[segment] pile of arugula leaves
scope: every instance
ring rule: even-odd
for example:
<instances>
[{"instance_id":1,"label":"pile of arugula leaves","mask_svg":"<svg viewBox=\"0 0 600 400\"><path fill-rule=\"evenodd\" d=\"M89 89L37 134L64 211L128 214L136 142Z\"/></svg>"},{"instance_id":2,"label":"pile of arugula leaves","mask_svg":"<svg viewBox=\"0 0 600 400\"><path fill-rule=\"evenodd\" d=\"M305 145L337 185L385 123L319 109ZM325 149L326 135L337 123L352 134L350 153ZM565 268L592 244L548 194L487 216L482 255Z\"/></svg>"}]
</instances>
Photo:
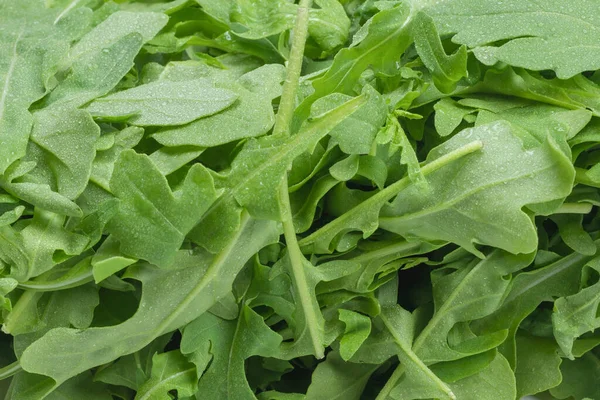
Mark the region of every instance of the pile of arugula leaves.
<instances>
[{"instance_id":1,"label":"pile of arugula leaves","mask_svg":"<svg viewBox=\"0 0 600 400\"><path fill-rule=\"evenodd\" d=\"M0 393L7 400L169 400L362 400L515 400L531 394L546 399L600 399L600 273L600 113L600 2L593 0L172 0L0 0L0 308Z\"/></svg>"}]
</instances>

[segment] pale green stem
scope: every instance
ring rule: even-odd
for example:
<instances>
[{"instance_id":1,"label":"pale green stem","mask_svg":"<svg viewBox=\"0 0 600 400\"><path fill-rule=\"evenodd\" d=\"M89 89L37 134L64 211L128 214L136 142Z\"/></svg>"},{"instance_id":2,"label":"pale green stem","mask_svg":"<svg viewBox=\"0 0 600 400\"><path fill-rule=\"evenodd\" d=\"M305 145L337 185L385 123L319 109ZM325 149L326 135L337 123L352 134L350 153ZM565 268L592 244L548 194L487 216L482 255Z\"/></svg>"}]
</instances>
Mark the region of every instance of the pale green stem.
<instances>
[{"instance_id":1,"label":"pale green stem","mask_svg":"<svg viewBox=\"0 0 600 400\"><path fill-rule=\"evenodd\" d=\"M563 203L555 212L555 214L587 214L591 212L593 208L593 205L589 203Z\"/></svg>"},{"instance_id":2,"label":"pale green stem","mask_svg":"<svg viewBox=\"0 0 600 400\"><path fill-rule=\"evenodd\" d=\"M315 355L318 359L324 357L324 351L318 330L318 318L311 303L309 287L304 269L303 256L299 247L294 226L289 198L288 181L286 175L279 189L281 204L282 223L296 289L299 294L300 305L304 311ZM274 135L289 136L290 126L295 108L297 90L301 73L305 44L308 32L309 10L313 0L301 0L298 9L295 26L293 32L292 45L286 71L286 77L273 131Z\"/></svg>"},{"instance_id":3,"label":"pale green stem","mask_svg":"<svg viewBox=\"0 0 600 400\"><path fill-rule=\"evenodd\" d=\"M14 375L22 370L19 361L16 361L11 364L2 368L0 368L0 380L3 380L8 378Z\"/></svg>"},{"instance_id":4,"label":"pale green stem","mask_svg":"<svg viewBox=\"0 0 600 400\"><path fill-rule=\"evenodd\" d=\"M288 254L296 288L299 295L300 304L307 320L307 328L309 330L315 357L319 359L324 357L324 350L323 345L320 340L320 335L318 329L319 316L315 314L314 308L311 301L309 288L304 268L303 255L299 247L293 222L290 210L289 196L286 185L280 186L280 195L281 199L284 234L286 241Z\"/></svg>"},{"instance_id":5,"label":"pale green stem","mask_svg":"<svg viewBox=\"0 0 600 400\"><path fill-rule=\"evenodd\" d=\"M309 11L313 0L301 0L298 8L295 26L292 35L292 45L286 71L286 79L284 83L278 111L273 131L273 135L289 135L289 129L295 108L297 90L299 83L301 73L305 44L308 33Z\"/></svg>"},{"instance_id":6,"label":"pale green stem","mask_svg":"<svg viewBox=\"0 0 600 400\"><path fill-rule=\"evenodd\" d=\"M382 389L379 393L375 400L387 400L390 393L395 388L397 383L405 372L403 364L399 364L394 371Z\"/></svg>"},{"instance_id":7,"label":"pale green stem","mask_svg":"<svg viewBox=\"0 0 600 400\"><path fill-rule=\"evenodd\" d=\"M18 284L18 288L32 291L43 292L53 291L64 290L80 286L93 281L93 275L92 271L84 271L86 273L75 276L68 280L60 281L41 282L31 281L25 282Z\"/></svg>"}]
</instances>

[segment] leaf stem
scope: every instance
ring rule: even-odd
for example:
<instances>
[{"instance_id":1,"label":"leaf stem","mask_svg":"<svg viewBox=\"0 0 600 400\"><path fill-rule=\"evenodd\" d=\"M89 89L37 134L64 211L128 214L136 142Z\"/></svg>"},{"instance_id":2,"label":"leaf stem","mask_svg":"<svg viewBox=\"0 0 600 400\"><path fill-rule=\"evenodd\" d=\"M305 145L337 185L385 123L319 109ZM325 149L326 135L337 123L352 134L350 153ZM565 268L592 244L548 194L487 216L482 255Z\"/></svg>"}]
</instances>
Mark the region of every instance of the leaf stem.
<instances>
[{"instance_id":1,"label":"leaf stem","mask_svg":"<svg viewBox=\"0 0 600 400\"><path fill-rule=\"evenodd\" d=\"M300 0L296 18L296 22L293 31L292 45L286 71L286 78L284 83L278 111L273 130L273 135L289 135L289 130L296 104L296 95L301 73L305 45L308 33L309 11L313 0Z\"/></svg>"},{"instance_id":2,"label":"leaf stem","mask_svg":"<svg viewBox=\"0 0 600 400\"><path fill-rule=\"evenodd\" d=\"M282 223L295 285L299 295L300 305L304 311L315 357L324 358L324 351L318 330L318 317L311 302L310 293L304 268L303 255L299 246L293 221L289 193L287 176L285 176L279 189ZM291 51L287 66L286 77L273 131L273 135L289 136L291 123L296 105L296 95L301 73L305 44L308 33L309 11L313 0L301 0L298 8L294 30Z\"/></svg>"},{"instance_id":3,"label":"leaf stem","mask_svg":"<svg viewBox=\"0 0 600 400\"><path fill-rule=\"evenodd\" d=\"M21 371L22 371L22 368L18 360L2 368L0 368L0 380L3 380L8 378L12 376Z\"/></svg>"},{"instance_id":4,"label":"leaf stem","mask_svg":"<svg viewBox=\"0 0 600 400\"><path fill-rule=\"evenodd\" d=\"M388 201L412 183L410 177L406 176L392 184L348 211L313 233L299 241L300 247L306 247L320 240L331 230L341 230L346 224L347 220L351 219L356 215L384 201ZM478 140L467 144L425 165L421 169L421 173L425 176L467 155L479 150L483 147L483 143Z\"/></svg>"},{"instance_id":5,"label":"leaf stem","mask_svg":"<svg viewBox=\"0 0 600 400\"><path fill-rule=\"evenodd\" d=\"M304 268L303 260L304 256L301 251L297 239L295 229L292 218L288 192L287 185L280 185L280 195L282 206L284 236L286 240L288 254L297 291L299 295L300 304L304 312L306 318L306 322L315 356L318 360L324 357L324 349L320 339L319 328L319 316L316 314L310 298L310 292Z\"/></svg>"},{"instance_id":6,"label":"leaf stem","mask_svg":"<svg viewBox=\"0 0 600 400\"><path fill-rule=\"evenodd\" d=\"M593 208L593 205L589 203L563 203L555 212L555 214L587 214L591 212Z\"/></svg>"},{"instance_id":7,"label":"leaf stem","mask_svg":"<svg viewBox=\"0 0 600 400\"><path fill-rule=\"evenodd\" d=\"M72 279L60 281L61 280L47 282L39 281L29 281L18 284L18 288L32 291L45 292L63 290L69 289L80 286L93 281L93 275L91 270L89 271L84 271L82 274L71 277Z\"/></svg>"}]
</instances>

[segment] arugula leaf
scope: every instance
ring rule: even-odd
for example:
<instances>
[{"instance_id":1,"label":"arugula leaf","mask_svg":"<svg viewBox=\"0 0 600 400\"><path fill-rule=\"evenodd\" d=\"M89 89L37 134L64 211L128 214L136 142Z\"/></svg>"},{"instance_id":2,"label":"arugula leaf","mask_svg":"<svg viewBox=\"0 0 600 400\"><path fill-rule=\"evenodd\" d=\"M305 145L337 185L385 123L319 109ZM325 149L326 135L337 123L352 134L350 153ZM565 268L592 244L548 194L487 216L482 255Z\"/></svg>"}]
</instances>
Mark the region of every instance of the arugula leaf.
<instances>
[{"instance_id":1,"label":"arugula leaf","mask_svg":"<svg viewBox=\"0 0 600 400\"><path fill-rule=\"evenodd\" d=\"M108 230L120 243L123 252L135 258L142 258L160 266L168 266L174 259L175 254L180 247L187 234L217 197L211 178L207 170L199 165L190 169L181 187L172 192L166 180L147 156L137 154L130 149L121 153L116 163L110 184L111 190L120 201L117 213L108 223Z\"/></svg>"},{"instance_id":2,"label":"arugula leaf","mask_svg":"<svg viewBox=\"0 0 600 400\"><path fill-rule=\"evenodd\" d=\"M375 364L350 364L344 363L340 355L335 352L331 352L323 363L320 363L314 371L311 380L311 384L308 388L305 399L318 399L322 398L339 399L360 399L360 395L365 387L370 376L379 367Z\"/></svg>"},{"instance_id":3,"label":"arugula leaf","mask_svg":"<svg viewBox=\"0 0 600 400\"><path fill-rule=\"evenodd\" d=\"M227 399L231 398L248 399L254 398L245 376L244 363L249 357L259 355L265 357L277 356L281 338L278 334L270 330L259 315L246 306L242 307L237 321L226 321L208 313L184 327L182 342L182 351L187 354L199 350L203 343L210 343L212 360L206 372L199 381L199 390L214 399Z\"/></svg>"},{"instance_id":4,"label":"arugula leaf","mask_svg":"<svg viewBox=\"0 0 600 400\"><path fill-rule=\"evenodd\" d=\"M8 400L78 399L316 399L515 399L523 397L582 400L599 397L598 265L600 186L600 59L597 55L598 6L586 0L537 2L524 1L203 0L0 0L0 324L0 395Z\"/></svg>"},{"instance_id":5,"label":"arugula leaf","mask_svg":"<svg viewBox=\"0 0 600 400\"><path fill-rule=\"evenodd\" d=\"M455 88L457 82L462 78L467 76L467 50L465 46L461 46L454 54L448 56L443 48L437 32L436 26L431 17L423 12L419 12L415 17L414 26L415 47L422 61L432 73L433 82L438 89L444 93L452 92Z\"/></svg>"},{"instance_id":6,"label":"arugula leaf","mask_svg":"<svg viewBox=\"0 0 600 400\"><path fill-rule=\"evenodd\" d=\"M440 34L455 34L451 40L476 49L475 53L481 60L484 55L508 64L533 70L553 69L559 78L566 79L586 70L594 70L600 68L600 60L588 49L594 47L594 40L598 27L598 21L592 17L598 14L597 5L581 0L566 5L559 2L538 3L534 1L526 1L510 0L499 3L491 0L485 0L476 4L458 0L449 0L426 6L426 12L439 22ZM506 42L494 46L494 42Z\"/></svg>"},{"instance_id":7,"label":"arugula leaf","mask_svg":"<svg viewBox=\"0 0 600 400\"><path fill-rule=\"evenodd\" d=\"M151 125L181 125L206 116L214 114L233 104L237 97L232 91L212 87L206 80L199 79L194 81L180 82L158 81L112 94L96 100L85 108L95 117L118 119L128 119L133 123L140 126Z\"/></svg>"},{"instance_id":8,"label":"arugula leaf","mask_svg":"<svg viewBox=\"0 0 600 400\"><path fill-rule=\"evenodd\" d=\"M152 358L152 367L150 379L141 385L136 395L139 400L147 400L162 399L168 396L168 392L176 389L178 397L191 396L197 391L197 375L195 366L188 361L179 351L175 350L160 354L155 354Z\"/></svg>"},{"instance_id":9,"label":"arugula leaf","mask_svg":"<svg viewBox=\"0 0 600 400\"><path fill-rule=\"evenodd\" d=\"M249 258L266 244L275 241L277 230L272 222L256 222L245 216L237 233L231 240L229 244L220 254L213 256L203 253L191 256L194 261L192 266L176 271L162 271L150 266L142 267L132 271L132 276L141 281L144 289L138 310L133 317L118 325L106 327L94 327L83 331L67 328L53 329L26 349L20 360L21 364L28 371L49 376L59 383L88 369L105 363L127 354L137 351L162 334L184 325L203 313L220 298L214 294L229 291L234 278L243 265L231 261ZM164 289L173 288L169 301L170 307L164 307L162 294ZM55 368L60 364L62 368Z\"/></svg>"},{"instance_id":10,"label":"arugula leaf","mask_svg":"<svg viewBox=\"0 0 600 400\"><path fill-rule=\"evenodd\" d=\"M410 237L454 241L475 254L482 255L473 244L491 244L514 253L530 253L536 249L537 237L530 217L521 210L526 205L546 202L564 197L569 193L574 176L571 163L550 137L541 147L525 151L520 140L512 135L510 127L503 123L494 123L463 131L428 155L429 162L474 140L481 140L484 144L481 151L463 160L460 166L452 165L434 172L427 180L431 189L428 193L416 193L417 188L409 188L398 195L392 204L384 209L379 222L382 228ZM500 196L496 193L510 191L511 197ZM451 190L446 184L450 179L453 183ZM505 204L497 203L496 199L507 200ZM509 165L519 165L518 169L509 168ZM486 205L478 209L478 204Z\"/></svg>"}]
</instances>

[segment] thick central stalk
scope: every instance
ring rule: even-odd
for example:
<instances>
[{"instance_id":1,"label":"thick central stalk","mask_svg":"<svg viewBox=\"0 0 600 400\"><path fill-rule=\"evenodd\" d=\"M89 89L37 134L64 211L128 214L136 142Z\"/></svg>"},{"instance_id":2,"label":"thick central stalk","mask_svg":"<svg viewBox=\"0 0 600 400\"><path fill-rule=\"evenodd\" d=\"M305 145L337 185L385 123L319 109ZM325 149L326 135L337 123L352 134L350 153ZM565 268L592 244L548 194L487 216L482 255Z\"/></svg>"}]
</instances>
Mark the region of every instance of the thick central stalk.
<instances>
[{"instance_id":1,"label":"thick central stalk","mask_svg":"<svg viewBox=\"0 0 600 400\"><path fill-rule=\"evenodd\" d=\"M282 223L294 282L298 295L298 300L305 316L314 354L318 358L324 358L324 350L318 330L318 323L319 317L316 313L311 303L310 293L303 261L304 257L299 247L293 222L289 196L287 175L283 180L279 190ZM286 78L273 131L273 135L289 136L291 123L295 109L297 92L302 66L305 44L308 32L309 10L313 0L300 0L295 26L292 35L292 45L286 71Z\"/></svg>"}]
</instances>

